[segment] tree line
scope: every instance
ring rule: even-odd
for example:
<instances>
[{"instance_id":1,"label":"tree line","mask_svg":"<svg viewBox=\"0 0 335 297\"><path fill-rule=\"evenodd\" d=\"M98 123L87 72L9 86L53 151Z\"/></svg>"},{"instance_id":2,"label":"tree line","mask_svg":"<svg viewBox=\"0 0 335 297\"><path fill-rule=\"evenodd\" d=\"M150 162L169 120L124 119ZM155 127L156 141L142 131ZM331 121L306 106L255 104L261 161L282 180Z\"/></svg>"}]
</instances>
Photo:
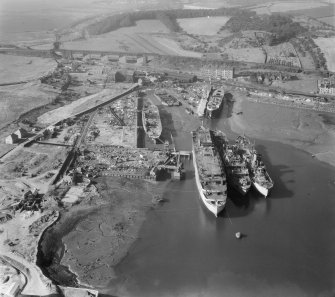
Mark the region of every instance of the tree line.
<instances>
[{"instance_id":1,"label":"tree line","mask_svg":"<svg viewBox=\"0 0 335 297\"><path fill-rule=\"evenodd\" d=\"M136 21L143 20L152 20L156 19L160 20L173 32L180 32L181 28L176 20L179 18L189 18L213 16L238 16L242 17L249 12L248 11L236 8L221 8L217 9L188 9L160 10L138 11L129 13L125 13L109 16L102 19L94 23L87 25L86 29L90 35L97 35L102 34L124 27L131 26L135 25ZM252 11L251 14L255 14Z\"/></svg>"},{"instance_id":2,"label":"tree line","mask_svg":"<svg viewBox=\"0 0 335 297\"><path fill-rule=\"evenodd\" d=\"M300 23L295 22L288 16L278 14L266 15L257 15L249 12L244 14L242 18L238 16L231 17L229 21L223 27L224 29L228 29L233 32L238 32L247 30L251 30L266 31L274 34L271 39L271 45L279 44L288 41L293 38L302 33L306 32L306 29L299 24Z\"/></svg>"}]
</instances>

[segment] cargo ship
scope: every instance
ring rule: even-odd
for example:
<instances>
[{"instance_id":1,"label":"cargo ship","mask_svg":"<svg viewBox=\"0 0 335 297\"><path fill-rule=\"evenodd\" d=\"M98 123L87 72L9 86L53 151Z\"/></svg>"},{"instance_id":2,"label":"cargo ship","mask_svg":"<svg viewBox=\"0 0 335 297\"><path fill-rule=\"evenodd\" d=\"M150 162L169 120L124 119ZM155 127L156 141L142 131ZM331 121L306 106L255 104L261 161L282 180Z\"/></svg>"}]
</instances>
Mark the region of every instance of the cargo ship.
<instances>
[{"instance_id":1,"label":"cargo ship","mask_svg":"<svg viewBox=\"0 0 335 297\"><path fill-rule=\"evenodd\" d=\"M148 107L142 110L142 119L143 127L146 133L152 140L156 142L156 141L160 136L162 132L162 126L158 107L154 104L150 104Z\"/></svg>"},{"instance_id":2,"label":"cargo ship","mask_svg":"<svg viewBox=\"0 0 335 297\"><path fill-rule=\"evenodd\" d=\"M213 118L217 117L220 113L222 109L223 106L224 92L223 88L221 88L213 91L212 95L211 95L207 104L207 115L209 118Z\"/></svg>"},{"instance_id":3,"label":"cargo ship","mask_svg":"<svg viewBox=\"0 0 335 297\"><path fill-rule=\"evenodd\" d=\"M226 171L228 181L232 187L236 189L240 194L245 195L249 190L251 186L251 180L250 178L246 160L243 159L239 154L235 145L225 145L223 153L223 160Z\"/></svg>"},{"instance_id":4,"label":"cargo ship","mask_svg":"<svg viewBox=\"0 0 335 297\"><path fill-rule=\"evenodd\" d=\"M254 147L248 138L244 136L239 136L236 141L236 144L241 155L246 160L249 170L252 184L255 189L266 198L272 188L273 188L274 184L266 169L265 164L263 163L261 154L258 154Z\"/></svg>"},{"instance_id":5,"label":"cargo ship","mask_svg":"<svg viewBox=\"0 0 335 297\"><path fill-rule=\"evenodd\" d=\"M195 172L196 183L199 193L201 199L206 208L216 216L224 209L227 197L227 189L226 178L221 159L217 150L213 143L210 130L200 126L197 130L192 132L192 145L193 161Z\"/></svg>"}]
</instances>

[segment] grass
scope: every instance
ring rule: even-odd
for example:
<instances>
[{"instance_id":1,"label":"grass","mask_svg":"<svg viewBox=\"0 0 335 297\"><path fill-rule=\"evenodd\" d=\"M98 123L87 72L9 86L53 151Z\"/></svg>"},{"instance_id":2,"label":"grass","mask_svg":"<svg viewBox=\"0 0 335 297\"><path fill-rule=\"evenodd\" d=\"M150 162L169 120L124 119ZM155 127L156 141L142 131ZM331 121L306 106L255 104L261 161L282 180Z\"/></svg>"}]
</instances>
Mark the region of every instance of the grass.
<instances>
[{"instance_id":1,"label":"grass","mask_svg":"<svg viewBox=\"0 0 335 297\"><path fill-rule=\"evenodd\" d=\"M56 67L56 62L50 59L31 57L16 56L0 54L0 83L8 83L22 81L31 80L39 77Z\"/></svg>"},{"instance_id":2,"label":"grass","mask_svg":"<svg viewBox=\"0 0 335 297\"><path fill-rule=\"evenodd\" d=\"M64 42L62 46L66 49L77 49L96 50L115 51L139 53L156 52L158 51L160 53L158 49L154 49L148 44L139 39L138 35L143 34L165 33L169 33L168 28L158 20L141 20L136 23L136 26L126 27L104 34L90 38L85 40L81 40L68 42Z\"/></svg>"},{"instance_id":3,"label":"grass","mask_svg":"<svg viewBox=\"0 0 335 297\"><path fill-rule=\"evenodd\" d=\"M327 63L328 70L335 72L335 50L334 46L335 42L335 37L331 37L329 38L320 38L314 39L315 43L319 46L322 52L324 53Z\"/></svg>"},{"instance_id":4,"label":"grass","mask_svg":"<svg viewBox=\"0 0 335 297\"><path fill-rule=\"evenodd\" d=\"M188 34L201 35L216 35L222 26L224 26L226 23L230 18L231 17L222 16L220 17L202 17L194 18L178 19L179 24Z\"/></svg>"}]
</instances>

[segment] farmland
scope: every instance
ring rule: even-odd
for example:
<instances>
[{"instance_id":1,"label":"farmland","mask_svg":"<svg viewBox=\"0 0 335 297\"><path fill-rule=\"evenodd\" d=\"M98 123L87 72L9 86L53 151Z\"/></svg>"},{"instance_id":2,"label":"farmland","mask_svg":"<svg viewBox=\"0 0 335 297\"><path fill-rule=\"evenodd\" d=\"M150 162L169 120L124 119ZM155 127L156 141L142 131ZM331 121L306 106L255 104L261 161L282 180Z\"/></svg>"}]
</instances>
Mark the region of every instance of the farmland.
<instances>
[{"instance_id":1,"label":"farmland","mask_svg":"<svg viewBox=\"0 0 335 297\"><path fill-rule=\"evenodd\" d=\"M202 17L194 18L178 19L179 24L185 32L189 34L200 35L216 35L222 26L224 26L226 22L231 18L226 16L222 16L220 17Z\"/></svg>"},{"instance_id":2,"label":"farmland","mask_svg":"<svg viewBox=\"0 0 335 297\"><path fill-rule=\"evenodd\" d=\"M286 1L282 3L272 3L272 2L254 7L253 10L257 12L259 14L269 14L273 13L282 12L295 11L305 9L312 9L324 6L327 6L327 4L319 2L311 1L296 1L286 2Z\"/></svg>"},{"instance_id":3,"label":"farmland","mask_svg":"<svg viewBox=\"0 0 335 297\"><path fill-rule=\"evenodd\" d=\"M153 34L165 34L169 33L169 29L158 20L143 20L137 22L135 26L121 28L111 32L75 41L63 42L63 48L68 49L80 49L95 50L116 51L120 51L132 53L152 53L171 54L175 54L175 52L156 42L151 36Z\"/></svg>"},{"instance_id":4,"label":"farmland","mask_svg":"<svg viewBox=\"0 0 335 297\"><path fill-rule=\"evenodd\" d=\"M319 46L322 52L324 53L327 64L328 70L333 71L335 71L335 50L334 46L335 42L335 37L330 37L332 38L320 38L314 39L315 43Z\"/></svg>"},{"instance_id":5,"label":"farmland","mask_svg":"<svg viewBox=\"0 0 335 297\"><path fill-rule=\"evenodd\" d=\"M56 62L50 59L37 58L33 57L26 57L6 55L0 54L0 84L7 83L32 80L37 78L47 73L56 67Z\"/></svg>"}]
</instances>

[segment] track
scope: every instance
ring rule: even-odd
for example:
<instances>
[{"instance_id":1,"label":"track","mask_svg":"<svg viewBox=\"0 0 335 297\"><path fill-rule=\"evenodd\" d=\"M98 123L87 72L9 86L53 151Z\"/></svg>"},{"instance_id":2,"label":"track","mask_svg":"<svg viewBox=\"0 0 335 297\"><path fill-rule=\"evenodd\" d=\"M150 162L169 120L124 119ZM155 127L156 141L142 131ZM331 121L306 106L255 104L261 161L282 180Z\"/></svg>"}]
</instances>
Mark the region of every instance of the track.
<instances>
[{"instance_id":1,"label":"track","mask_svg":"<svg viewBox=\"0 0 335 297\"><path fill-rule=\"evenodd\" d=\"M147 51L153 53L165 55L171 55L171 52L168 52L164 50L153 44L138 34L130 35L126 34L125 36L126 36L134 42L138 44L142 47Z\"/></svg>"}]
</instances>

